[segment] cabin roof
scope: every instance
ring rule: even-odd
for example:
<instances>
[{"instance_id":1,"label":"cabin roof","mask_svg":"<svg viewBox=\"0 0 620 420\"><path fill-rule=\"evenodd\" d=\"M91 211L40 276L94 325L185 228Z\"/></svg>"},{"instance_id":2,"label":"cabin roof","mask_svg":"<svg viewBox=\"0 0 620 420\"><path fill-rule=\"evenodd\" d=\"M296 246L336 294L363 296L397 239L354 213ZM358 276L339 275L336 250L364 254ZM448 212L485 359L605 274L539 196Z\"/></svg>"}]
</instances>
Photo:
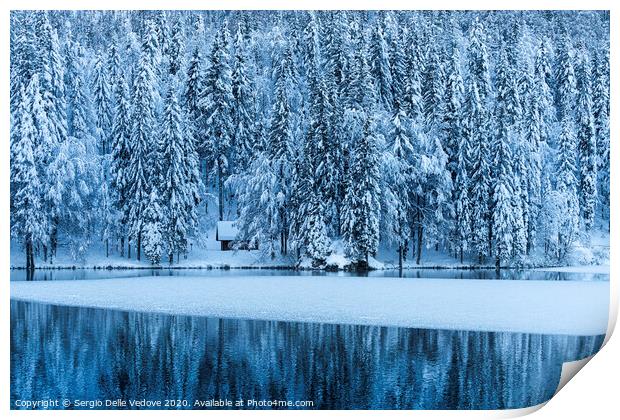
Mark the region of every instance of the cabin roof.
<instances>
[{"instance_id":1,"label":"cabin roof","mask_svg":"<svg viewBox=\"0 0 620 420\"><path fill-rule=\"evenodd\" d=\"M216 228L216 241L231 241L236 239L239 231L236 226L235 221L218 221Z\"/></svg>"}]
</instances>

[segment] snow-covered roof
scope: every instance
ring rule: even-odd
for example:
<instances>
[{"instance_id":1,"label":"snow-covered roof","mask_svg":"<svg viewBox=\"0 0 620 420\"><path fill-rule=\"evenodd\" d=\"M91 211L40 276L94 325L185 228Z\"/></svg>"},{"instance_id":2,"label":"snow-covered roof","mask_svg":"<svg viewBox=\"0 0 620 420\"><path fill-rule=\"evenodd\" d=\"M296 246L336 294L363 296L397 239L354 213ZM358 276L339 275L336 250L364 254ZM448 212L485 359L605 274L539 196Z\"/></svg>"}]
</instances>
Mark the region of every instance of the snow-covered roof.
<instances>
[{"instance_id":1,"label":"snow-covered roof","mask_svg":"<svg viewBox=\"0 0 620 420\"><path fill-rule=\"evenodd\" d=\"M218 221L216 229L216 241L227 241L236 240L238 233L238 229L236 226L234 221Z\"/></svg>"}]
</instances>

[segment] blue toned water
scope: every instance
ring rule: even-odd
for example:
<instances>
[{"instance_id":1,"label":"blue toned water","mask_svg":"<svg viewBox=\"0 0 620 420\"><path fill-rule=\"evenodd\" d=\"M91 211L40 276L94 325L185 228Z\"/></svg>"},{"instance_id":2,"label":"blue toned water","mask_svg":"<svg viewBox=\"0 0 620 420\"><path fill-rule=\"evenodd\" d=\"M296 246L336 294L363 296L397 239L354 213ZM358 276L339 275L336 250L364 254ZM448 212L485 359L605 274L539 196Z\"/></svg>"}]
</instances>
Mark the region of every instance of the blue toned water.
<instances>
[{"instance_id":1,"label":"blue toned water","mask_svg":"<svg viewBox=\"0 0 620 420\"><path fill-rule=\"evenodd\" d=\"M197 400L296 400L311 401L314 409L416 409L489 409L526 407L546 401L553 395L559 380L562 363L591 355L601 347L603 336L585 337L507 333L431 330L286 322L216 319L58 306L11 301L11 408L19 400L37 399L68 400L181 400L190 409Z\"/></svg>"},{"instance_id":2,"label":"blue toned water","mask_svg":"<svg viewBox=\"0 0 620 420\"><path fill-rule=\"evenodd\" d=\"M41 269L35 270L30 280L39 281L74 280L82 280L133 277L154 276L269 276L277 275L300 276L359 276L361 273L340 271L335 272L303 270L277 269L184 269L167 268L155 269L150 268L134 269L77 269ZM371 277L439 278L478 279L575 281L609 281L609 274L597 273L579 273L531 270L525 269L505 269L498 272L492 269L404 269L400 275L398 270L380 270L370 271L364 275ZM15 270L10 271L11 281L23 281L28 279L26 270Z\"/></svg>"}]
</instances>

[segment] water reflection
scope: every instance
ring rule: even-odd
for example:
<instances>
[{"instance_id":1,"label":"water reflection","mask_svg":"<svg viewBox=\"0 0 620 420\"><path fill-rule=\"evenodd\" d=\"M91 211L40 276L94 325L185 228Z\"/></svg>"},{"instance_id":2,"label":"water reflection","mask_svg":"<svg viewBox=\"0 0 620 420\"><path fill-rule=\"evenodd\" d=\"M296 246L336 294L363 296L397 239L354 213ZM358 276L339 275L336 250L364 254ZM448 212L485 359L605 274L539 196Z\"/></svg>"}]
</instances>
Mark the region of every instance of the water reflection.
<instances>
[{"instance_id":1,"label":"water reflection","mask_svg":"<svg viewBox=\"0 0 620 420\"><path fill-rule=\"evenodd\" d=\"M586 357L599 349L604 336L582 337L452 331L283 322L216 319L66 307L11 301L11 407L17 399L187 399L192 405L196 399L244 399L313 400L315 408L353 409L358 408L488 409L525 407L550 399L558 384L562 362Z\"/></svg>"},{"instance_id":2,"label":"water reflection","mask_svg":"<svg viewBox=\"0 0 620 420\"><path fill-rule=\"evenodd\" d=\"M207 277L218 276L272 276L277 275L304 276L361 276L359 272L333 272L283 269L175 269L163 268L159 269L147 268L143 269L58 269L54 270L46 269L35 270L29 278L26 270L12 270L10 275L11 281L21 281L28 280L41 281L98 279L151 276L203 276ZM507 269L498 272L492 269L405 269L400 274L398 270L378 270L363 274L370 277L439 278L475 279L522 280L579 281L609 281L609 274L589 273L550 272L531 270Z\"/></svg>"}]
</instances>

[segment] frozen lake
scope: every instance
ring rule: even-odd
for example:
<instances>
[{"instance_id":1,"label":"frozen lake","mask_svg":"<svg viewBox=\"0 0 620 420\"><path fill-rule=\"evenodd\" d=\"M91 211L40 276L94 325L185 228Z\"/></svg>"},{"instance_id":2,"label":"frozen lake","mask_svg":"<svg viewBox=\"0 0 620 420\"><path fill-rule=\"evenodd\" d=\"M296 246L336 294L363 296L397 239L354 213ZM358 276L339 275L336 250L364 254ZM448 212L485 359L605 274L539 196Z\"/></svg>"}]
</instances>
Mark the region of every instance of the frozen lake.
<instances>
[{"instance_id":1,"label":"frozen lake","mask_svg":"<svg viewBox=\"0 0 620 420\"><path fill-rule=\"evenodd\" d=\"M350 409L363 408L414 409L486 409L517 408L539 404L551 398L558 384L562 363L591 355L600 348L604 336L577 336L457 331L326 324L205 318L58 306L11 301L11 401L28 398L75 399L115 399L180 400L190 408L198 400L224 399L235 400L311 400L314 408Z\"/></svg>"},{"instance_id":2,"label":"frozen lake","mask_svg":"<svg viewBox=\"0 0 620 420\"><path fill-rule=\"evenodd\" d=\"M498 277L493 270L405 270L403 278L392 277L389 271L372 271L367 278L349 274L263 270L39 270L34 281L21 281L20 271L11 271L11 401L27 398L76 399L179 399L191 409L196 400L311 400L316 408L473 408L482 409L527 407L549 400L557 387L563 362L580 359L595 353L601 347L607 322L609 275L596 273L503 270Z\"/></svg>"}]
</instances>

